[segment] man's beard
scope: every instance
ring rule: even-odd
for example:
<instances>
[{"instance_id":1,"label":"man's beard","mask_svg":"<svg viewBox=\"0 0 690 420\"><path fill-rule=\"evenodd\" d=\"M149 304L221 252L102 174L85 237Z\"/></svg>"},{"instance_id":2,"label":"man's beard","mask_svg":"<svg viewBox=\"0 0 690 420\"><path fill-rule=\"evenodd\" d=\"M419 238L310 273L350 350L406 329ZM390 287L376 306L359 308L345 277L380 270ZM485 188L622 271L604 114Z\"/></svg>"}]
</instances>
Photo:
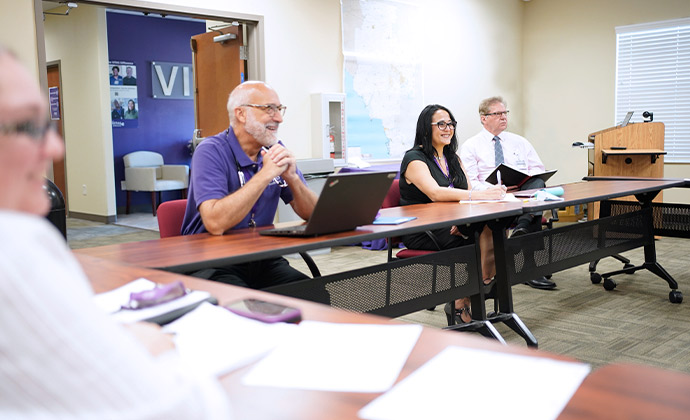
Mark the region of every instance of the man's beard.
<instances>
[{"instance_id":1,"label":"man's beard","mask_svg":"<svg viewBox=\"0 0 690 420\"><path fill-rule=\"evenodd\" d=\"M277 130L275 131L268 130L267 125L275 125L278 128L278 123L273 122L269 124L263 125L255 119L251 112L246 114L247 116L245 125L245 129L249 134L253 136L258 143L269 148L277 142Z\"/></svg>"}]
</instances>

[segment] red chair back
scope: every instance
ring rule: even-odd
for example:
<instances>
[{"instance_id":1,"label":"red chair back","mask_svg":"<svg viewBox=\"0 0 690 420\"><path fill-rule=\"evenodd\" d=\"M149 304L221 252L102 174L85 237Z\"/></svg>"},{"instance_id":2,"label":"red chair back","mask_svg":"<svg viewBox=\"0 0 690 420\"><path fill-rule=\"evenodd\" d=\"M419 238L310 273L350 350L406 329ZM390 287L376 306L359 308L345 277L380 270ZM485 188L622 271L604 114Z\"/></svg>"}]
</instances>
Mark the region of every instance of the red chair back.
<instances>
[{"instance_id":1,"label":"red chair back","mask_svg":"<svg viewBox=\"0 0 690 420\"><path fill-rule=\"evenodd\" d=\"M401 196L399 186L399 179L394 179L388 191L386 196L383 201L382 208L396 207L400 205L400 198Z\"/></svg>"},{"instance_id":2,"label":"red chair back","mask_svg":"<svg viewBox=\"0 0 690 420\"><path fill-rule=\"evenodd\" d=\"M179 236L186 209L187 199L178 199L164 202L160 204L157 210L157 219L159 227L160 237L162 238L175 236Z\"/></svg>"}]
</instances>

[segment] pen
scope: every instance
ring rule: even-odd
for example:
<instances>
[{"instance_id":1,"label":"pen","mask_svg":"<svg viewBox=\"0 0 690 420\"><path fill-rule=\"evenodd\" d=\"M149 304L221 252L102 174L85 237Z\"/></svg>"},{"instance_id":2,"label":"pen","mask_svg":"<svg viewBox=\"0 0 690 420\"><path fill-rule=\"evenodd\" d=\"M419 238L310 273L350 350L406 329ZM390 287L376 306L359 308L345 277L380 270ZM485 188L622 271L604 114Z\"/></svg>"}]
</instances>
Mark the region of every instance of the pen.
<instances>
[{"instance_id":1,"label":"pen","mask_svg":"<svg viewBox=\"0 0 690 420\"><path fill-rule=\"evenodd\" d=\"M500 186L501 186L501 175L500 171L497 171L497 185Z\"/></svg>"}]
</instances>

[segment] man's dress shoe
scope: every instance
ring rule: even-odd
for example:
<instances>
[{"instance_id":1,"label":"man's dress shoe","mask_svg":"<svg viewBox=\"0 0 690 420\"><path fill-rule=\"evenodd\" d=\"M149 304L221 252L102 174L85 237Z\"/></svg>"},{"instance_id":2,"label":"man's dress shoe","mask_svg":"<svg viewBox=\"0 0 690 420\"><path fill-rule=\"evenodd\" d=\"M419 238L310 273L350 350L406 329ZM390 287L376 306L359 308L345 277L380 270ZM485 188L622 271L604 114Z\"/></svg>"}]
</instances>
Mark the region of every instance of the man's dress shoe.
<instances>
[{"instance_id":1,"label":"man's dress shoe","mask_svg":"<svg viewBox=\"0 0 690 420\"><path fill-rule=\"evenodd\" d=\"M544 277L540 277L540 278L529 280L524 283L534 288L539 289L550 290L556 288L556 283Z\"/></svg>"}]
</instances>

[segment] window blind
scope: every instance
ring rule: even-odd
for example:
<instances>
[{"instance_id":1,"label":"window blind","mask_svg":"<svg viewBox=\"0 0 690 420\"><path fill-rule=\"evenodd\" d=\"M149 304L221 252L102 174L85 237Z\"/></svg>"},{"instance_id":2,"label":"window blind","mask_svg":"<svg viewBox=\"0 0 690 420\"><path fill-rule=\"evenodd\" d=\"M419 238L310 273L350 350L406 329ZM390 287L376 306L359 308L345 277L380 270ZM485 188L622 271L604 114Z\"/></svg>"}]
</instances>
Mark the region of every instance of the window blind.
<instances>
[{"instance_id":1,"label":"window blind","mask_svg":"<svg viewBox=\"0 0 690 420\"><path fill-rule=\"evenodd\" d=\"M690 18L639 25L616 27L617 45L616 92L615 114L617 121L621 121L628 111L635 111L632 121L643 122L642 111L652 111L654 120L665 124L665 149L668 154L664 157L664 162L690 163Z\"/></svg>"}]
</instances>

